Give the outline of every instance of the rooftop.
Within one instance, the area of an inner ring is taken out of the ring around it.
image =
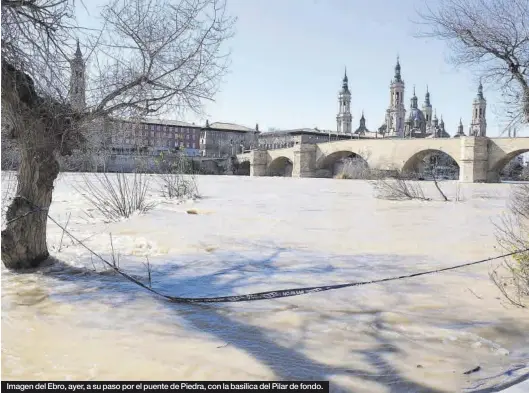
[[[298,128],[300,129],[282,130],[266,131],[261,133],[261,135],[265,136],[270,135],[276,135],[297,134],[321,134],[328,135],[329,133],[332,135],[339,134],[335,131],[323,130],[321,130],[314,128]]]
[[[141,123],[166,125],[184,127],[201,127],[198,125],[186,122],[176,120],[156,119],[147,119],[140,121],[143,122]]]
[[[201,127],[198,125],[186,122],[174,120],[158,119],[140,119],[138,120],[121,118],[117,117],[113,117],[112,120],[116,121],[129,122],[137,122],[143,124],[149,124],[164,125],[182,127]]]
[[[255,128],[251,128],[233,123],[217,122],[216,122],[209,124],[210,129],[211,128],[222,130],[247,131],[245,132],[252,131],[256,131]]]

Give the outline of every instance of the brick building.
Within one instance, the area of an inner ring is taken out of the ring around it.
[[[184,150],[186,155],[193,156],[199,155],[201,127],[194,124],[171,120],[148,120],[135,122],[128,120],[112,119],[110,127],[111,131],[110,142],[112,152],[119,154],[142,154],[157,155],[163,152],[174,152],[179,149]]]

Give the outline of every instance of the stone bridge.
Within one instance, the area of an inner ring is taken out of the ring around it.
[[[361,157],[370,169],[413,171],[424,157],[433,152],[443,152],[452,157],[459,167],[459,179],[463,182],[498,182],[500,172],[508,162],[518,155],[529,151],[529,137],[508,138],[462,137],[458,138],[398,139],[355,139],[313,144],[300,144],[290,148],[270,150],[256,150],[237,156],[239,163],[249,162],[251,176],[267,176],[280,169],[290,168],[285,171],[295,177],[317,177],[320,170],[329,170],[340,158],[355,156]]]

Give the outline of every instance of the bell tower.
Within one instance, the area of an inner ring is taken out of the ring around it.
[[[486,101],[483,95],[483,87],[481,81],[478,87],[478,92],[473,102],[472,109],[472,118],[469,135],[472,136],[486,136]]]
[[[85,65],[80,48],[79,41],[77,39],[77,47],[74,58],[70,62],[71,72],[69,94],[70,103],[74,110],[79,112],[84,111],[86,107],[85,92],[86,88],[85,77]]]
[[[338,95],[339,108],[337,118],[337,132],[345,134],[351,134],[352,130],[352,115],[350,109],[351,98],[351,94],[348,87],[348,79],[347,74],[345,69],[342,87]]]

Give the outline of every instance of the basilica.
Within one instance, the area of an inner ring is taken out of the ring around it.
[[[445,128],[445,124],[442,117],[439,120],[430,100],[430,93],[427,88],[422,108],[418,107],[418,100],[414,87],[408,111],[405,107],[405,84],[401,74],[401,67],[398,57],[394,75],[390,85],[390,102],[385,114],[385,122],[375,131],[369,131],[366,126],[366,120],[363,113],[357,129],[353,131],[352,125],[351,102],[351,93],[348,86],[348,79],[346,71],[343,80],[342,87],[338,95],[339,109],[337,117],[337,133],[354,137],[383,138],[449,138],[450,135]],[[483,95],[483,88],[480,81],[477,94],[472,104],[472,119],[469,129],[469,136],[486,136],[486,101]],[[461,119],[454,137],[465,136],[463,125]]]

